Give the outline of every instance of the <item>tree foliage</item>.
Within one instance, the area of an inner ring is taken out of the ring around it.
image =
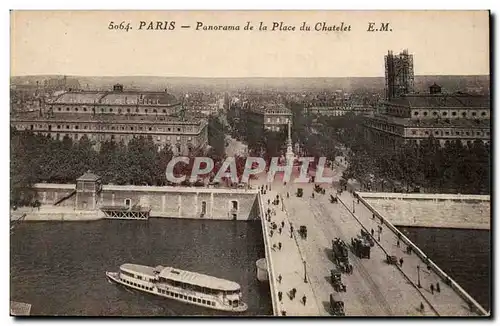
[[[461,141],[457,140],[441,146],[435,138],[431,137],[423,141],[419,145],[412,143],[406,143],[396,148],[379,147],[358,137],[355,144],[351,144],[352,153],[349,158],[349,165],[343,176],[344,180],[356,179],[368,188],[373,188],[378,183],[383,191],[410,191],[418,189],[424,189],[428,192],[447,193],[480,194],[490,194],[490,173],[491,147],[478,140],[469,145],[463,145]]]
[[[76,179],[87,171],[92,170],[103,178],[103,182],[121,185],[127,184],[140,185],[166,185],[165,169],[173,155],[168,147],[158,150],[151,137],[141,137],[133,138],[126,146],[123,142],[103,141],[97,151],[87,137],[83,137],[77,143],[67,137],[57,140],[27,132],[19,132],[14,129],[11,133],[11,163],[10,167],[11,179],[11,204],[24,205],[34,202],[34,194],[32,188],[33,184],[41,182],[56,183],[74,183]]]

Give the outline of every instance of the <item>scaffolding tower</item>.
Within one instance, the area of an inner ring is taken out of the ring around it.
[[[399,97],[405,94],[414,93],[414,78],[413,55],[409,54],[407,49],[406,49],[398,55],[394,55],[392,51],[388,51],[388,53],[385,57],[385,79],[386,83],[385,87],[386,93],[386,99],[388,100]]]

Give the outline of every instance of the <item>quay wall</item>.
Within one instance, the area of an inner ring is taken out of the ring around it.
[[[71,194],[75,189],[75,185],[43,184],[37,184],[33,187],[37,193],[37,197],[42,205],[42,211],[32,212],[41,219],[49,218],[50,214],[65,214],[70,217],[72,212],[66,212],[67,209],[77,209],[77,203],[84,203],[89,208],[80,211],[91,212],[95,215],[100,214],[99,206],[117,206],[138,205],[151,208],[150,217],[205,219],[228,220],[245,220],[258,219],[259,211],[257,196],[258,190],[248,189],[202,188],[194,187],[171,187],[103,185],[101,192],[94,194],[77,193],[55,206],[57,201]],[[50,209],[50,213],[45,214],[46,209]],[[85,215],[79,214],[83,219]]]
[[[476,301],[456,282],[442,270],[416,245],[401,232],[375,208],[371,206],[369,202],[363,197],[367,193],[354,192],[354,194],[360,201],[366,207],[374,214],[376,218],[380,219],[382,223],[386,225],[394,234],[398,235],[403,243],[412,248],[412,251],[424,262],[431,267],[434,272],[441,277],[444,283],[449,285],[454,291],[472,307],[473,307],[478,314],[486,316],[490,314]]]
[[[490,196],[481,195],[427,194],[387,193],[374,193],[358,192],[373,208],[384,213],[385,218],[389,219],[393,225],[399,226],[418,227],[453,228],[466,229],[481,229],[486,230],[490,229],[491,212],[490,201]]]
[[[23,220],[26,221],[83,221],[98,220],[104,217],[100,212],[84,210],[75,210],[71,208],[43,206],[39,208],[41,209],[36,208],[26,207],[22,207],[11,213],[11,220],[14,221],[18,219],[25,214]]]
[[[72,192],[76,190],[76,185],[72,184],[52,184],[43,183],[37,184],[34,187],[38,195],[37,198],[43,205],[53,205],[65,197],[69,196]],[[57,206],[62,207],[75,207],[75,196],[73,196],[59,203]]]

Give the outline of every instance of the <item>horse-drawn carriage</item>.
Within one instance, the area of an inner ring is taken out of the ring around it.
[[[361,237],[365,239],[369,242],[370,246],[373,247],[375,243],[373,237],[368,232],[363,229],[361,229]]]
[[[333,315],[338,316],[345,316],[344,306],[344,302],[343,301],[338,299],[334,294],[330,294],[330,305]]]
[[[398,263],[397,257],[394,255],[388,255],[387,254],[386,259],[387,264],[393,265],[397,265]]]
[[[340,292],[345,292],[346,290],[346,285],[342,283],[342,276],[341,272],[337,269],[332,269],[331,272],[331,282],[335,291]]]
[[[370,254],[371,248],[370,244],[367,239],[359,236],[351,239],[351,244],[354,251],[357,256],[361,258],[370,258]]]
[[[332,247],[333,257],[334,261],[341,271],[347,273],[352,273],[353,267],[352,269],[352,265],[349,263],[348,252],[348,248],[346,244],[343,240],[337,238],[333,240],[332,241]]]
[[[303,239],[307,239],[307,227],[303,225],[301,225],[299,229],[299,233],[300,235]]]

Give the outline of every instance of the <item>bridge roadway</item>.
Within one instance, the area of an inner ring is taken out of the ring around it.
[[[351,238],[359,234],[363,224],[367,230],[375,229],[374,238],[378,239],[379,224],[381,227],[380,240],[371,250],[371,259],[360,259],[349,251],[349,259],[354,268],[351,275],[343,274],[342,279],[348,291],[336,294],[344,301],[346,316],[464,316],[477,315],[460,296],[431,271],[428,271],[424,262],[414,254],[406,254],[402,245],[397,248],[397,236],[377,219],[373,219],[371,213],[362,203],[358,204],[349,192],[343,192],[338,203],[329,203],[330,194],[335,194],[336,190],[328,186],[325,196],[315,193],[315,199],[311,195],[314,189],[312,184],[289,184],[284,186],[275,180],[271,190],[262,196],[264,212],[270,209],[276,211],[271,216],[271,221],[266,221],[264,231],[269,244],[273,247],[281,241],[283,249],[271,248],[273,267],[268,269],[275,282],[271,283],[271,291],[282,292],[282,300],[274,303],[279,305],[278,311],[280,315],[297,316],[330,316],[329,295],[335,292],[330,282],[330,271],[333,267],[331,241],[338,236],[349,245]],[[386,251],[404,260],[401,268],[386,263]],[[299,225],[306,225],[308,230],[307,239],[302,239],[298,233]],[[286,224],[281,234],[276,229],[272,235],[270,231],[272,221],[280,227],[282,222]],[[440,292],[431,293],[430,284],[435,285],[440,282]],[[296,190],[299,186],[305,190],[302,198],[296,197]],[[293,288],[297,289],[297,296],[293,300],[287,293]],[[420,280],[422,288],[417,287],[417,264],[420,268]],[[277,206],[271,203],[277,196],[283,199]],[[290,237],[290,224],[294,225],[293,238]],[[307,299],[305,305],[300,299],[305,295]],[[303,282],[306,273],[307,283]],[[279,274],[283,278],[278,282]],[[354,215],[351,213],[354,204]]]

